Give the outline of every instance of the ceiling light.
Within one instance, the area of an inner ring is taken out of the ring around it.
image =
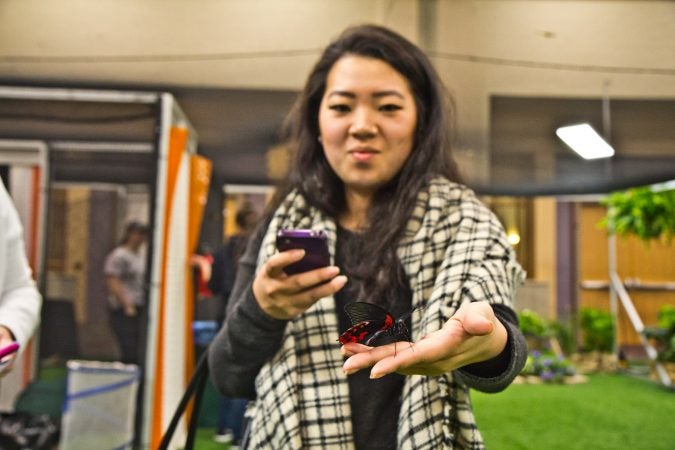
[[[520,243],[521,239],[520,235],[517,229],[515,228],[510,228],[507,232],[507,240],[512,246],[516,246]]]
[[[671,180],[669,181],[668,181],[651,185],[651,190],[654,192],[661,192],[666,191],[675,190],[675,180]]]
[[[615,151],[588,123],[579,124],[556,128],[556,135],[568,145],[573,150],[585,159],[593,159],[610,157],[614,155]]]

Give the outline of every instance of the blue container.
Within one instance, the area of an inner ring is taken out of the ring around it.
[[[195,345],[207,347],[214,338],[217,332],[218,328],[218,322],[213,320],[207,320],[203,321],[193,321],[192,325],[194,341]]]

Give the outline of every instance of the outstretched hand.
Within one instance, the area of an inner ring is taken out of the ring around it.
[[[342,348],[343,355],[348,357],[343,366],[343,370],[347,375],[372,366],[370,378],[379,378],[387,374],[396,372],[402,374],[439,375],[473,363],[488,360],[500,354],[507,344],[507,332],[504,326],[496,317],[489,302],[468,302],[463,304],[441,329],[431,333],[415,343],[399,342],[377,347],[372,347],[355,343],[345,344]]]

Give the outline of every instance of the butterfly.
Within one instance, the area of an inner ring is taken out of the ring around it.
[[[345,309],[353,325],[345,331],[339,336],[338,340],[341,344],[354,343],[362,343],[369,346],[382,336],[388,336],[392,337],[396,340],[409,340],[409,332],[405,322],[412,313],[412,310],[397,320],[385,309],[373,304],[365,302],[353,302],[345,305]]]

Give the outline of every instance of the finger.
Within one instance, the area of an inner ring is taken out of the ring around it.
[[[416,373],[434,375],[447,371],[447,367],[453,363],[450,359],[456,352],[463,339],[464,333],[459,322],[452,320],[448,322],[457,323],[454,327],[445,328],[431,333],[415,343],[398,342],[396,349],[396,354],[390,357],[384,358],[375,364],[371,371],[371,379],[379,378],[387,374],[396,372],[404,374],[412,374]],[[443,363],[444,369],[439,371],[437,366],[439,362]]]
[[[0,364],[6,364],[10,362],[15,358],[15,354],[5,355],[0,361]]]
[[[451,318],[460,321],[458,322],[462,322],[466,316],[467,312],[470,307],[471,303],[472,302],[466,301],[462,303],[461,303],[459,307],[454,313]]]
[[[481,336],[486,335],[492,332],[494,328],[494,323],[484,317],[480,315],[467,315],[464,319],[462,324],[464,329],[468,334],[476,336]]]
[[[439,349],[436,348],[431,341],[421,340],[416,343],[408,342],[398,342],[395,354],[380,360],[371,368],[370,378],[375,379],[380,378],[385,375],[396,372],[406,374],[412,374],[420,372],[420,368],[424,367],[439,358]]]
[[[468,334],[473,335],[480,336],[488,334],[492,332],[494,328],[493,320],[495,319],[494,313],[489,303],[485,301],[479,302],[469,302],[462,304],[453,318],[460,321],[464,329]]]
[[[346,343],[341,348],[341,354],[346,357],[352,356],[358,353],[361,353],[369,350],[374,347],[367,346],[363,344],[357,343]]]
[[[347,348],[354,350],[359,350],[359,352],[353,355],[346,360],[343,366],[343,372],[348,375],[354,373],[359,370],[370,367],[374,365],[383,359],[393,356],[396,351],[394,344],[390,344],[377,347],[368,347],[370,350],[366,350],[361,347],[352,347],[351,345]],[[401,343],[397,343],[397,345],[406,345],[402,341]]]
[[[339,274],[339,268],[336,266],[330,266],[318,269],[303,273],[287,276],[279,281],[282,283],[282,290],[287,294],[293,294],[304,291],[309,292],[315,288],[322,286]],[[321,296],[329,295],[333,292],[328,292],[331,289],[323,289],[323,292],[327,292],[327,293]]]
[[[304,249],[293,249],[286,251],[280,252],[270,257],[263,266],[263,270],[266,275],[271,278],[277,278],[283,274],[283,268],[291,264],[300,260],[304,257],[305,253]]]
[[[347,283],[348,279],[346,276],[342,275],[337,276],[337,269],[334,274],[326,279],[325,278],[319,283],[313,283],[310,288],[307,289],[305,284],[305,290],[310,293],[313,297],[322,298],[333,294],[341,289]]]
[[[316,286],[325,282],[337,276],[341,270],[336,266],[328,266],[296,274],[288,277],[288,280],[294,282],[299,287],[305,289],[308,287]]]
[[[340,275],[323,284],[307,289],[305,289],[293,295],[292,303],[296,306],[302,309],[306,309],[322,298],[329,296],[341,289],[347,282],[347,277],[343,275]]]

